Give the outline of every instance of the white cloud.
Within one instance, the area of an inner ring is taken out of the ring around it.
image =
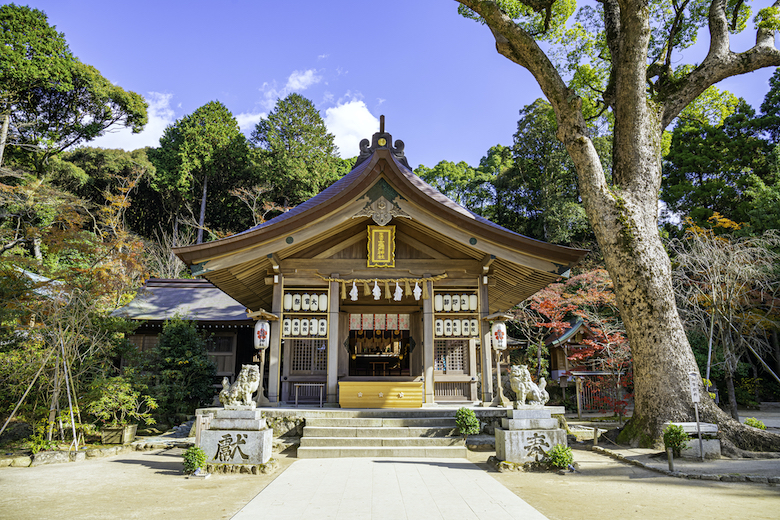
[[[129,128],[123,128],[108,132],[102,136],[87,143],[82,143],[87,146],[114,149],[123,149],[129,151],[149,146],[154,147],[159,146],[159,140],[167,126],[175,122],[175,114],[170,105],[172,94],[166,94],[154,92],[148,92],[146,99],[149,105],[148,110],[148,122],[143,131],[134,135]]]
[[[263,99],[260,103],[264,110],[268,111],[272,110],[276,103],[277,99],[284,99],[288,94],[305,90],[314,85],[321,82],[323,78],[319,75],[315,69],[309,69],[304,71],[293,71],[288,78],[284,87],[278,90],[276,82],[271,83],[265,82],[260,89],[263,94]]]
[[[258,122],[262,119],[267,118],[267,113],[262,112],[260,113],[245,113],[239,114],[235,116],[241,130],[243,132],[249,136]]]
[[[329,132],[334,133],[334,140],[339,149],[340,156],[345,159],[354,157],[359,154],[359,141],[365,138],[369,138],[379,130],[379,120],[371,114],[363,101],[354,98],[345,102],[339,101],[337,106],[326,109],[324,120]]]
[[[303,71],[295,71],[289,76],[285,90],[289,92],[296,92],[304,90],[313,85],[318,83],[322,80],[322,76],[318,75],[314,69],[310,69]]]

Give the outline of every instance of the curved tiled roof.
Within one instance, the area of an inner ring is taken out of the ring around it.
[[[478,234],[482,231],[491,231],[497,236],[491,237],[498,243],[511,242],[510,247],[524,248],[526,253],[539,257],[547,257],[551,260],[562,265],[576,264],[587,251],[547,243],[518,234],[472,212],[456,203],[427,183],[400,162],[390,153],[380,148],[346,175],[312,198],[282,214],[268,221],[231,236],[219,240],[197,245],[175,248],[174,252],[188,264],[197,263],[198,259],[219,254],[228,254],[231,250],[246,247],[253,239],[276,234],[275,230],[290,233],[297,220],[303,225],[309,221],[308,215],[317,214],[321,210],[328,211],[338,208],[344,193],[353,193],[362,184],[366,191],[380,175],[373,169],[380,157],[394,164],[394,168],[386,169],[380,173],[406,184],[427,200],[418,200],[417,203],[428,208],[431,201],[441,209],[451,212],[456,220],[461,219],[466,224],[471,223],[472,231]],[[415,198],[413,193],[402,193],[402,197]],[[371,182],[363,182],[372,177]]]

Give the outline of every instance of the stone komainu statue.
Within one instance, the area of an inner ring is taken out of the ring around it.
[[[222,384],[223,388],[219,395],[219,400],[225,407],[244,406],[254,407],[255,403],[252,398],[252,394],[257,391],[260,381],[259,367],[256,365],[242,365],[242,368],[234,384],[230,385],[228,377],[223,378]]]
[[[516,403],[522,405],[526,405],[526,399],[528,399],[530,404],[545,405],[549,400],[549,393],[545,390],[546,384],[545,377],[541,377],[539,385],[532,381],[530,374],[526,365],[513,365],[510,370],[510,385],[516,396]]]

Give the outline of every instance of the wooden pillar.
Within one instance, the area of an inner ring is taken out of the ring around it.
[[[281,334],[282,320],[270,321],[269,354],[269,370],[268,393],[268,400],[272,403],[278,403],[280,395],[281,357]],[[281,316],[283,301],[283,274],[274,275],[275,282],[273,290],[272,307],[271,312],[277,316]]]
[[[330,282],[329,287],[328,324],[327,368],[327,402],[334,404],[338,402],[338,365],[339,343],[339,309],[340,299],[338,282]],[[331,278],[339,278],[339,273],[331,274]]]
[[[476,339],[471,339],[468,341],[469,347],[469,375],[472,376],[472,381],[469,385],[469,396],[471,401],[478,401],[479,397],[477,394],[477,384],[476,380],[477,370],[476,345]]]
[[[575,379],[576,387],[576,394],[577,406],[578,420],[582,420],[582,377],[578,375]]]
[[[482,399],[483,403],[490,403],[493,399],[493,385],[492,380],[493,372],[492,349],[490,323],[484,319],[489,313],[488,286],[486,282],[487,276],[479,276],[479,306],[481,347],[482,359]]]
[[[424,403],[429,404],[434,403],[434,326],[433,306],[432,303],[433,299],[432,282],[424,282],[428,285],[427,290],[429,297],[423,300],[423,366],[424,386],[423,390],[424,396]],[[425,274],[424,277],[429,277],[429,274]]]

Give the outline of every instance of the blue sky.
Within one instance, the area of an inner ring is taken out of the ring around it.
[[[343,158],[357,155],[359,140],[378,130],[378,116],[386,115],[386,130],[405,143],[409,164],[432,166],[442,160],[465,161],[475,167],[493,144],[511,145],[520,109],[542,95],[531,74],[497,54],[489,29],[457,15],[457,4],[449,0],[402,0],[381,3],[368,0],[295,1],[245,0],[200,1],[158,0],[109,1],[101,0],[32,0],[26,4],[46,12],[50,23],[63,33],[76,57],[98,69],[110,81],[144,96],[150,104],[150,123],[142,134],[134,136],[118,131],[92,142],[90,146],[134,148],[156,146],[165,126],[212,100],[219,100],[233,112],[248,135],[256,122],[273,108],[276,99],[294,91],[312,100],[334,134]],[[764,98],[773,69],[764,70],[724,81],[719,86],[745,98],[757,108]],[[735,50],[747,49],[751,40],[742,38],[731,46]],[[754,10],[769,2],[753,2]]]

